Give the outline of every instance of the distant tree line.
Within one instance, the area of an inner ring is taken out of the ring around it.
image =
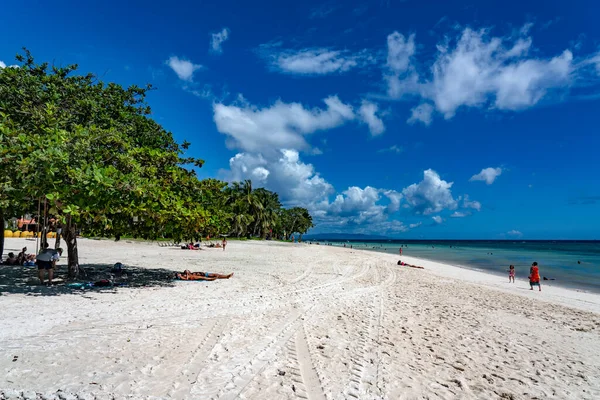
[[[262,188],[253,189],[250,181],[230,184],[214,179],[199,180],[191,166],[202,167],[203,160],[183,156],[191,143],[177,143],[172,135],[150,117],[151,111],[145,100],[151,85],[145,87],[131,86],[126,88],[114,83],[105,84],[91,74],[76,75],[77,65],[58,67],[36,63],[29,51],[16,56],[21,66],[0,69],[0,202],[0,257],[3,252],[5,219],[36,211],[42,200],[48,205],[48,213],[57,219],[67,246],[69,274],[73,278],[79,274],[77,232],[104,237],[118,237],[128,235],[147,239],[170,238],[177,240],[190,240],[200,237],[226,235],[239,237],[288,238],[295,233],[303,234],[314,225],[309,212],[303,208],[283,208],[277,194]]]

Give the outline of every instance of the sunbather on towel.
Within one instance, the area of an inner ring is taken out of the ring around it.
[[[205,272],[193,272],[186,270],[182,273],[177,273],[176,275],[177,279],[184,280],[201,280],[212,281],[218,279],[228,279],[233,276],[233,273],[225,275]]]

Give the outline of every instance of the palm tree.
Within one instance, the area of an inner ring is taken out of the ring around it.
[[[272,192],[265,189],[256,189],[254,192],[257,199],[261,206],[257,211],[256,216],[255,227],[254,233],[259,235],[264,238],[266,237],[268,232],[275,227],[276,224],[279,217],[278,212],[281,206],[277,193]]]

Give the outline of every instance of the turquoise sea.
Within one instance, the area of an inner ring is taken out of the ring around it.
[[[466,268],[486,271],[507,277],[509,264],[515,265],[517,278],[527,278],[532,262],[537,261],[540,267],[540,275],[549,279],[555,285],[600,293],[600,241],[454,241],[447,240],[429,241],[407,240],[369,241],[334,241],[320,240],[334,245],[350,247],[399,254],[399,249],[402,245],[404,255],[437,261]]]

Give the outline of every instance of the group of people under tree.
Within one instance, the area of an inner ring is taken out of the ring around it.
[[[8,253],[8,258],[4,261],[4,265],[23,266],[37,266],[38,270],[38,278],[43,285],[46,272],[48,276],[48,284],[52,284],[54,276],[54,271],[56,267],[56,262],[59,261],[63,251],[61,248],[55,249],[51,248],[48,243],[44,241],[40,252],[36,255],[27,253],[27,247],[23,247],[21,252],[16,257],[13,252]]]

